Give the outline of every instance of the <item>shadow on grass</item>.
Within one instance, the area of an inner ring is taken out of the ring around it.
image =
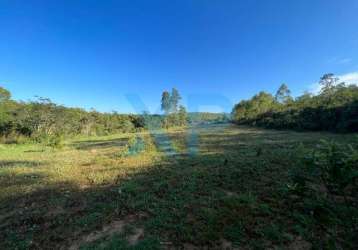
[[[22,174],[7,172],[2,172],[0,175],[0,188],[6,188],[20,186],[29,186],[38,183],[43,179],[44,179],[48,176],[47,175],[36,173],[20,173]]]
[[[39,149],[37,150],[29,150],[23,151],[26,153],[40,153],[46,151],[43,149]]]
[[[85,241],[96,231],[103,236],[97,240],[113,242],[112,237],[117,237],[104,233],[110,226],[115,228],[116,222],[126,221],[128,217],[137,219],[125,225],[134,231],[138,228],[142,228],[145,232],[136,243],[150,242],[150,249],[162,249],[160,242],[167,242],[173,248],[198,247],[217,249],[222,249],[224,239],[228,238],[232,240],[227,232],[237,220],[250,224],[255,218],[262,219],[255,208],[250,211],[249,207],[256,204],[241,204],[238,200],[241,194],[259,187],[256,183],[260,181],[262,172],[258,174],[248,169],[249,165],[235,161],[224,162],[225,156],[217,153],[209,155],[205,154],[189,157],[185,155],[171,156],[138,172],[129,173],[123,177],[119,176],[116,182],[105,185],[94,185],[84,189],[74,183],[57,183],[27,194],[21,194],[1,202],[0,214],[5,214],[14,210],[18,211],[0,220],[0,248],[4,249],[25,248],[50,249],[69,248],[75,244],[79,245],[98,244],[94,242]],[[272,220],[270,216],[260,223],[268,223]],[[230,198],[227,192],[238,194]],[[258,185],[264,189],[259,192],[265,192],[264,185]],[[20,182],[26,176],[19,176]]]
[[[0,168],[13,167],[37,167],[43,165],[43,163],[42,162],[34,161],[26,161],[8,160],[0,160]]]
[[[198,154],[194,156],[184,155],[169,156],[136,172],[130,172],[120,176],[112,183],[104,185],[94,185],[84,188],[69,182],[49,185],[45,188],[25,194],[21,194],[1,201],[0,214],[9,214],[0,218],[0,249],[28,248],[39,249],[68,249],[74,245],[92,244],[90,236],[101,234],[95,241],[100,240],[103,244],[117,242],[109,232],[121,234],[126,230],[117,225],[130,221],[125,226],[134,231],[139,228],[144,229],[144,233],[138,240],[138,244],[142,241],[151,242],[147,249],[223,249],[241,246],[245,249],[257,248],[262,249],[277,246],[286,248],[298,235],[290,209],[280,190],[287,182],[288,163],[292,160],[291,155],[282,151],[281,147],[274,147],[267,145],[267,151],[263,151],[260,157],[256,156],[256,147],[264,140],[276,141],[280,144],[281,138],[272,134],[252,132],[252,135],[235,135],[217,134],[200,136],[201,142],[205,141],[211,152]],[[87,149],[117,145],[117,140],[82,142],[82,149]],[[241,140],[248,145],[243,154],[233,153],[228,154],[227,148]],[[254,138],[258,143],[249,143],[249,137]],[[254,156],[248,157],[248,152]]]
[[[95,140],[79,141],[72,143],[71,146],[72,146],[79,150],[86,150],[99,149],[103,149],[113,147],[122,147],[126,145],[128,141],[128,138],[122,138],[118,139],[100,140]]]

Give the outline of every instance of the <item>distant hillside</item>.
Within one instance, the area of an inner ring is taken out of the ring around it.
[[[192,112],[188,113],[188,118],[190,123],[210,122],[225,122],[229,120],[230,116],[230,114],[226,113],[220,113],[202,112]]]

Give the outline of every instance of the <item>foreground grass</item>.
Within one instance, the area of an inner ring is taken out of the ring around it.
[[[164,249],[178,248],[193,249],[197,248],[226,249],[238,248],[252,249],[310,247],[323,248],[327,237],[317,229],[319,223],[308,213],[292,210],[284,191],[290,170],[296,162],[296,148],[301,142],[307,147],[314,147],[320,139],[334,139],[345,143],[354,140],[353,135],[338,135],[326,133],[302,133],[245,128],[228,125],[211,125],[196,128],[197,138],[188,137],[185,130],[169,131],[167,135],[150,137],[146,132],[139,135],[145,142],[145,147],[135,154],[128,154],[128,143],[134,135],[124,135],[90,138],[68,141],[63,149],[56,150],[38,145],[0,145],[0,249],[26,249],[30,248],[53,249]],[[169,140],[161,143],[170,146],[175,153],[165,154],[166,148],[153,146],[155,140]]]

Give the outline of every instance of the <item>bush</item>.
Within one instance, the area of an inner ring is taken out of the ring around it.
[[[62,136],[60,135],[53,135],[48,137],[46,142],[46,146],[48,146],[55,149],[59,149],[63,148],[64,144],[64,141]]]
[[[346,189],[350,186],[354,186],[358,177],[358,150],[352,145],[343,146],[338,144],[334,142],[323,141],[318,145],[318,147],[310,158],[308,163],[310,164],[317,175],[330,193],[343,195],[346,193]]]
[[[358,187],[357,183],[358,175],[358,145],[341,145],[333,141],[326,141],[322,140],[314,150],[305,150],[301,145],[299,152],[301,156],[296,163],[297,165],[290,173],[290,182],[287,186],[290,201],[294,208],[302,212],[307,216],[311,216],[326,233],[320,237],[326,238],[327,242],[332,241],[337,243],[341,239],[340,245],[345,248],[352,248],[351,242],[356,241],[355,237],[358,233],[358,209],[357,205],[358,199]]]
[[[24,144],[28,142],[29,142],[29,138],[23,135],[15,133],[11,133],[7,135],[0,138],[0,142],[6,144]]]

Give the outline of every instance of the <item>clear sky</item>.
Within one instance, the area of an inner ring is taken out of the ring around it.
[[[323,73],[331,72],[351,80],[358,79],[358,0],[176,0],[141,0],[114,0],[67,0],[45,1],[27,0],[0,0],[0,84],[11,91],[15,99],[28,100],[36,95],[49,98],[59,104],[107,111],[136,112],[126,98],[126,94],[136,94],[152,112],[157,111],[162,91],[176,86],[187,103],[189,95],[198,94],[207,99],[212,95],[219,95],[234,103],[250,97],[261,90],[274,93],[281,83],[286,82],[295,96],[311,88]],[[206,105],[202,110],[222,111],[218,107]]]

